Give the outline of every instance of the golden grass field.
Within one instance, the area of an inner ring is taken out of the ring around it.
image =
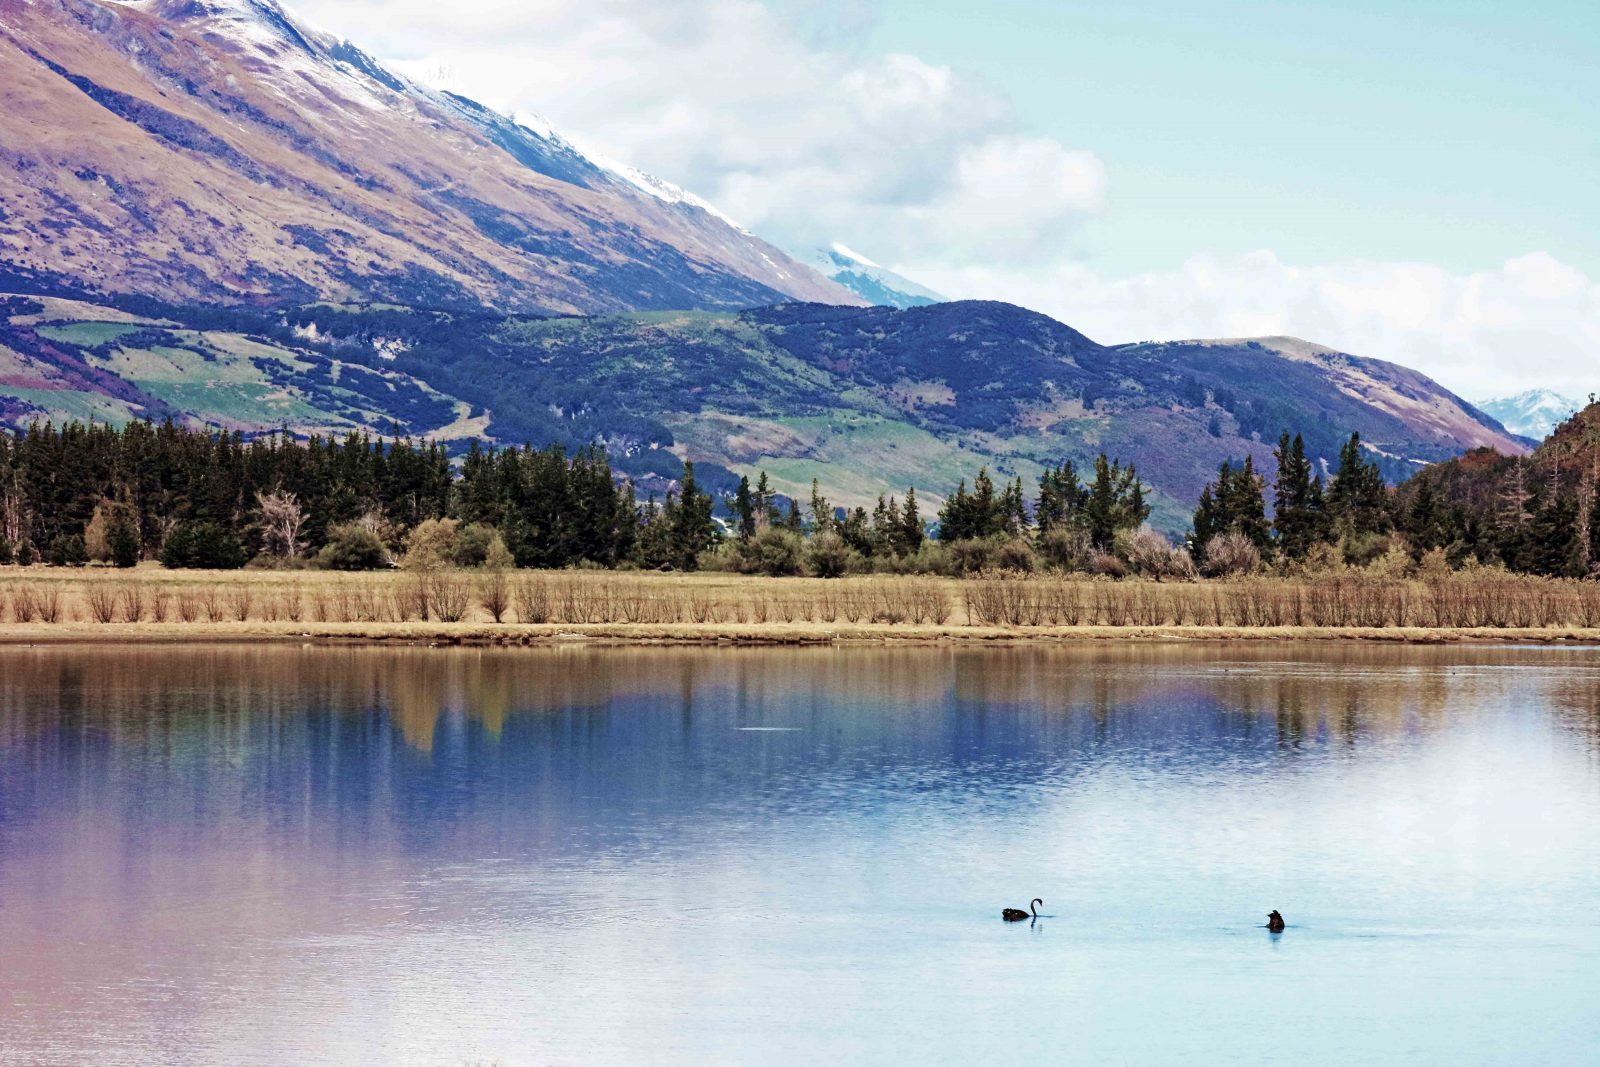
[[[592,571],[474,572],[171,571],[150,564],[126,571],[104,568],[0,568],[0,641],[329,639],[517,643],[578,639],[627,641],[825,643],[862,640],[973,641],[1105,638],[1354,638],[1420,641],[1472,639],[1600,641],[1600,585],[1481,572],[1425,581],[1377,578],[1358,571],[1295,579],[1275,578],[1177,583],[1093,580],[1077,576],[989,576],[965,579],[883,576],[819,579]]]

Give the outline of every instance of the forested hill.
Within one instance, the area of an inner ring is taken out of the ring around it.
[[[1594,573],[1600,550],[1600,404],[1594,404],[1563,422],[1531,456],[1505,456],[1484,448],[1429,468],[1398,489],[1400,509],[1413,516],[1414,538],[1421,543],[1452,547],[1458,554],[1472,554],[1481,559],[1498,559],[1516,570],[1579,577]]]
[[[647,482],[675,477],[685,457],[697,462],[710,489],[730,489],[736,475],[768,470],[778,491],[803,498],[817,477],[843,505],[871,504],[887,488],[914,485],[936,501],[985,464],[1003,481],[1020,474],[1028,484],[1066,458],[1086,469],[1101,452],[1135,463],[1151,490],[1158,527],[1183,530],[1201,489],[1223,459],[1251,457],[1265,470],[1280,431],[1303,432],[1314,467],[1329,472],[1352,431],[1393,482],[1479,445],[1518,455],[1526,445],[1424,376],[1387,364],[1280,340],[1107,347],[1046,316],[997,302],[957,302],[904,310],[791,304],[738,312],[635,313],[594,318],[550,318],[386,307],[314,305],[283,311],[173,308],[145,302],[113,309],[48,298],[10,298],[0,313],[0,409],[11,424],[67,415],[119,422],[146,416],[229,429],[336,433],[359,427],[453,440],[605,445],[618,469]]]

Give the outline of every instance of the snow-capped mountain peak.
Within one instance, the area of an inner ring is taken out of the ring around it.
[[[42,0],[0,4],[0,142],[18,165],[0,169],[0,247],[19,250],[11,268],[77,288],[150,293],[194,302],[341,299],[581,314],[633,309],[742,307],[791,300],[857,305],[861,299],[728,220],[706,201],[671,183],[592,155],[537,114],[508,118],[405,63],[392,69],[338,36],[311,28],[273,0]],[[47,135],[63,129],[85,131],[67,144]]]
[[[840,257],[865,267],[880,270],[884,269],[880,264],[853,250],[841,242],[836,241],[831,244],[830,248],[836,260]]]
[[[816,250],[806,261],[819,272],[875,305],[907,308],[945,302],[946,297],[883,266],[841,242],[833,241],[828,248]]]
[[[1524,437],[1542,441],[1559,425],[1582,407],[1581,403],[1544,388],[1535,388],[1513,396],[1488,400],[1478,404],[1481,410],[1498,420],[1510,431]]]

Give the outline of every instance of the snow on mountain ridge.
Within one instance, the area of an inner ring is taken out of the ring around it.
[[[536,114],[512,118],[429,82],[407,64],[383,65],[351,42],[300,23],[273,0],[11,0],[0,25],[0,140],[21,162],[0,172],[0,250],[13,253],[16,268],[63,284],[201,300],[375,299],[448,304],[475,300],[506,308],[577,313],[638,309],[743,306],[793,299],[855,305],[859,298],[735,224],[705,200],[634,168],[593,157]],[[83,132],[65,150],[46,133],[65,129]]]
[[[865,267],[882,270],[882,265],[856,252],[841,242],[836,241],[831,244],[831,251],[837,256],[841,256]]]
[[[946,297],[882,266],[839,241],[834,241],[826,248],[817,250],[805,259],[817,271],[837,283],[844,286],[874,305],[908,308],[946,302]]]
[[[208,23],[228,27],[238,42],[272,54],[273,61],[295,70],[297,74],[314,76],[325,68],[314,60],[324,58],[335,62],[347,76],[353,71],[394,90],[397,82],[407,91],[430,98],[449,107],[463,98],[449,87],[447,72],[439,71],[436,79],[424,80],[391,70],[349,41],[306,24],[273,0],[113,0],[127,6],[162,12],[167,17],[204,18]],[[624,180],[632,187],[661,202],[701,209],[746,235],[754,235],[711,202],[667,180],[581,146],[575,138],[562,134],[546,117],[530,111],[518,111],[506,117],[530,133]],[[312,62],[281,54],[286,39],[304,50]],[[381,107],[380,101],[360,101]],[[315,55],[319,47],[325,56]]]
[[[1535,388],[1512,396],[1486,400],[1477,405],[1486,413],[1498,420],[1511,432],[1538,440],[1548,437],[1558,425],[1582,408],[1583,404],[1544,388]]]

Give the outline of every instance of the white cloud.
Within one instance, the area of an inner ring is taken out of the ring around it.
[[[295,6],[305,18],[413,71],[446,71],[451,87],[506,112],[523,110],[541,113],[579,144],[672,181],[704,197],[753,230],[799,251],[846,239],[875,255],[920,256],[936,250],[959,261],[991,261],[999,253],[1035,263],[1053,255],[1085,215],[1100,209],[1105,171],[1091,152],[1023,131],[1008,98],[952,70],[909,55],[869,53],[859,45],[876,14],[870,3],[736,0],[461,0],[445,6],[432,0],[301,0]]]
[[[801,253],[838,240],[947,295],[1003,298],[1056,316],[1101,340],[1290,334],[1419,368],[1472,399],[1543,384],[1582,397],[1600,386],[1600,285],[1543,252],[1512,259],[1497,269],[1461,275],[1422,263],[1344,262],[1312,266],[1287,265],[1270,251],[1224,258],[1198,254],[1175,269],[1125,278],[1106,278],[1079,260],[1078,226],[1104,204],[1108,175],[1092,151],[1023,129],[1008,98],[962,73],[909,55],[873,53],[862,45],[877,14],[870,0],[341,0],[292,0],[305,17],[408,69],[447,70],[453,87],[505,112],[540,112],[580,144],[685,186],[752,229]]]
[[[1056,316],[1100,341],[1294,335],[1353,353],[1386,359],[1421,370],[1469,399],[1482,399],[1544,385],[1581,400],[1600,388],[1600,282],[1540,251],[1511,259],[1497,269],[1463,274],[1420,263],[1347,262],[1308,267],[1289,266],[1269,251],[1234,257],[1195,256],[1176,269],[1122,279],[1104,278],[1081,264],[1062,259],[1045,270],[945,265],[934,259],[894,266],[946,293],[1009,300]]]

